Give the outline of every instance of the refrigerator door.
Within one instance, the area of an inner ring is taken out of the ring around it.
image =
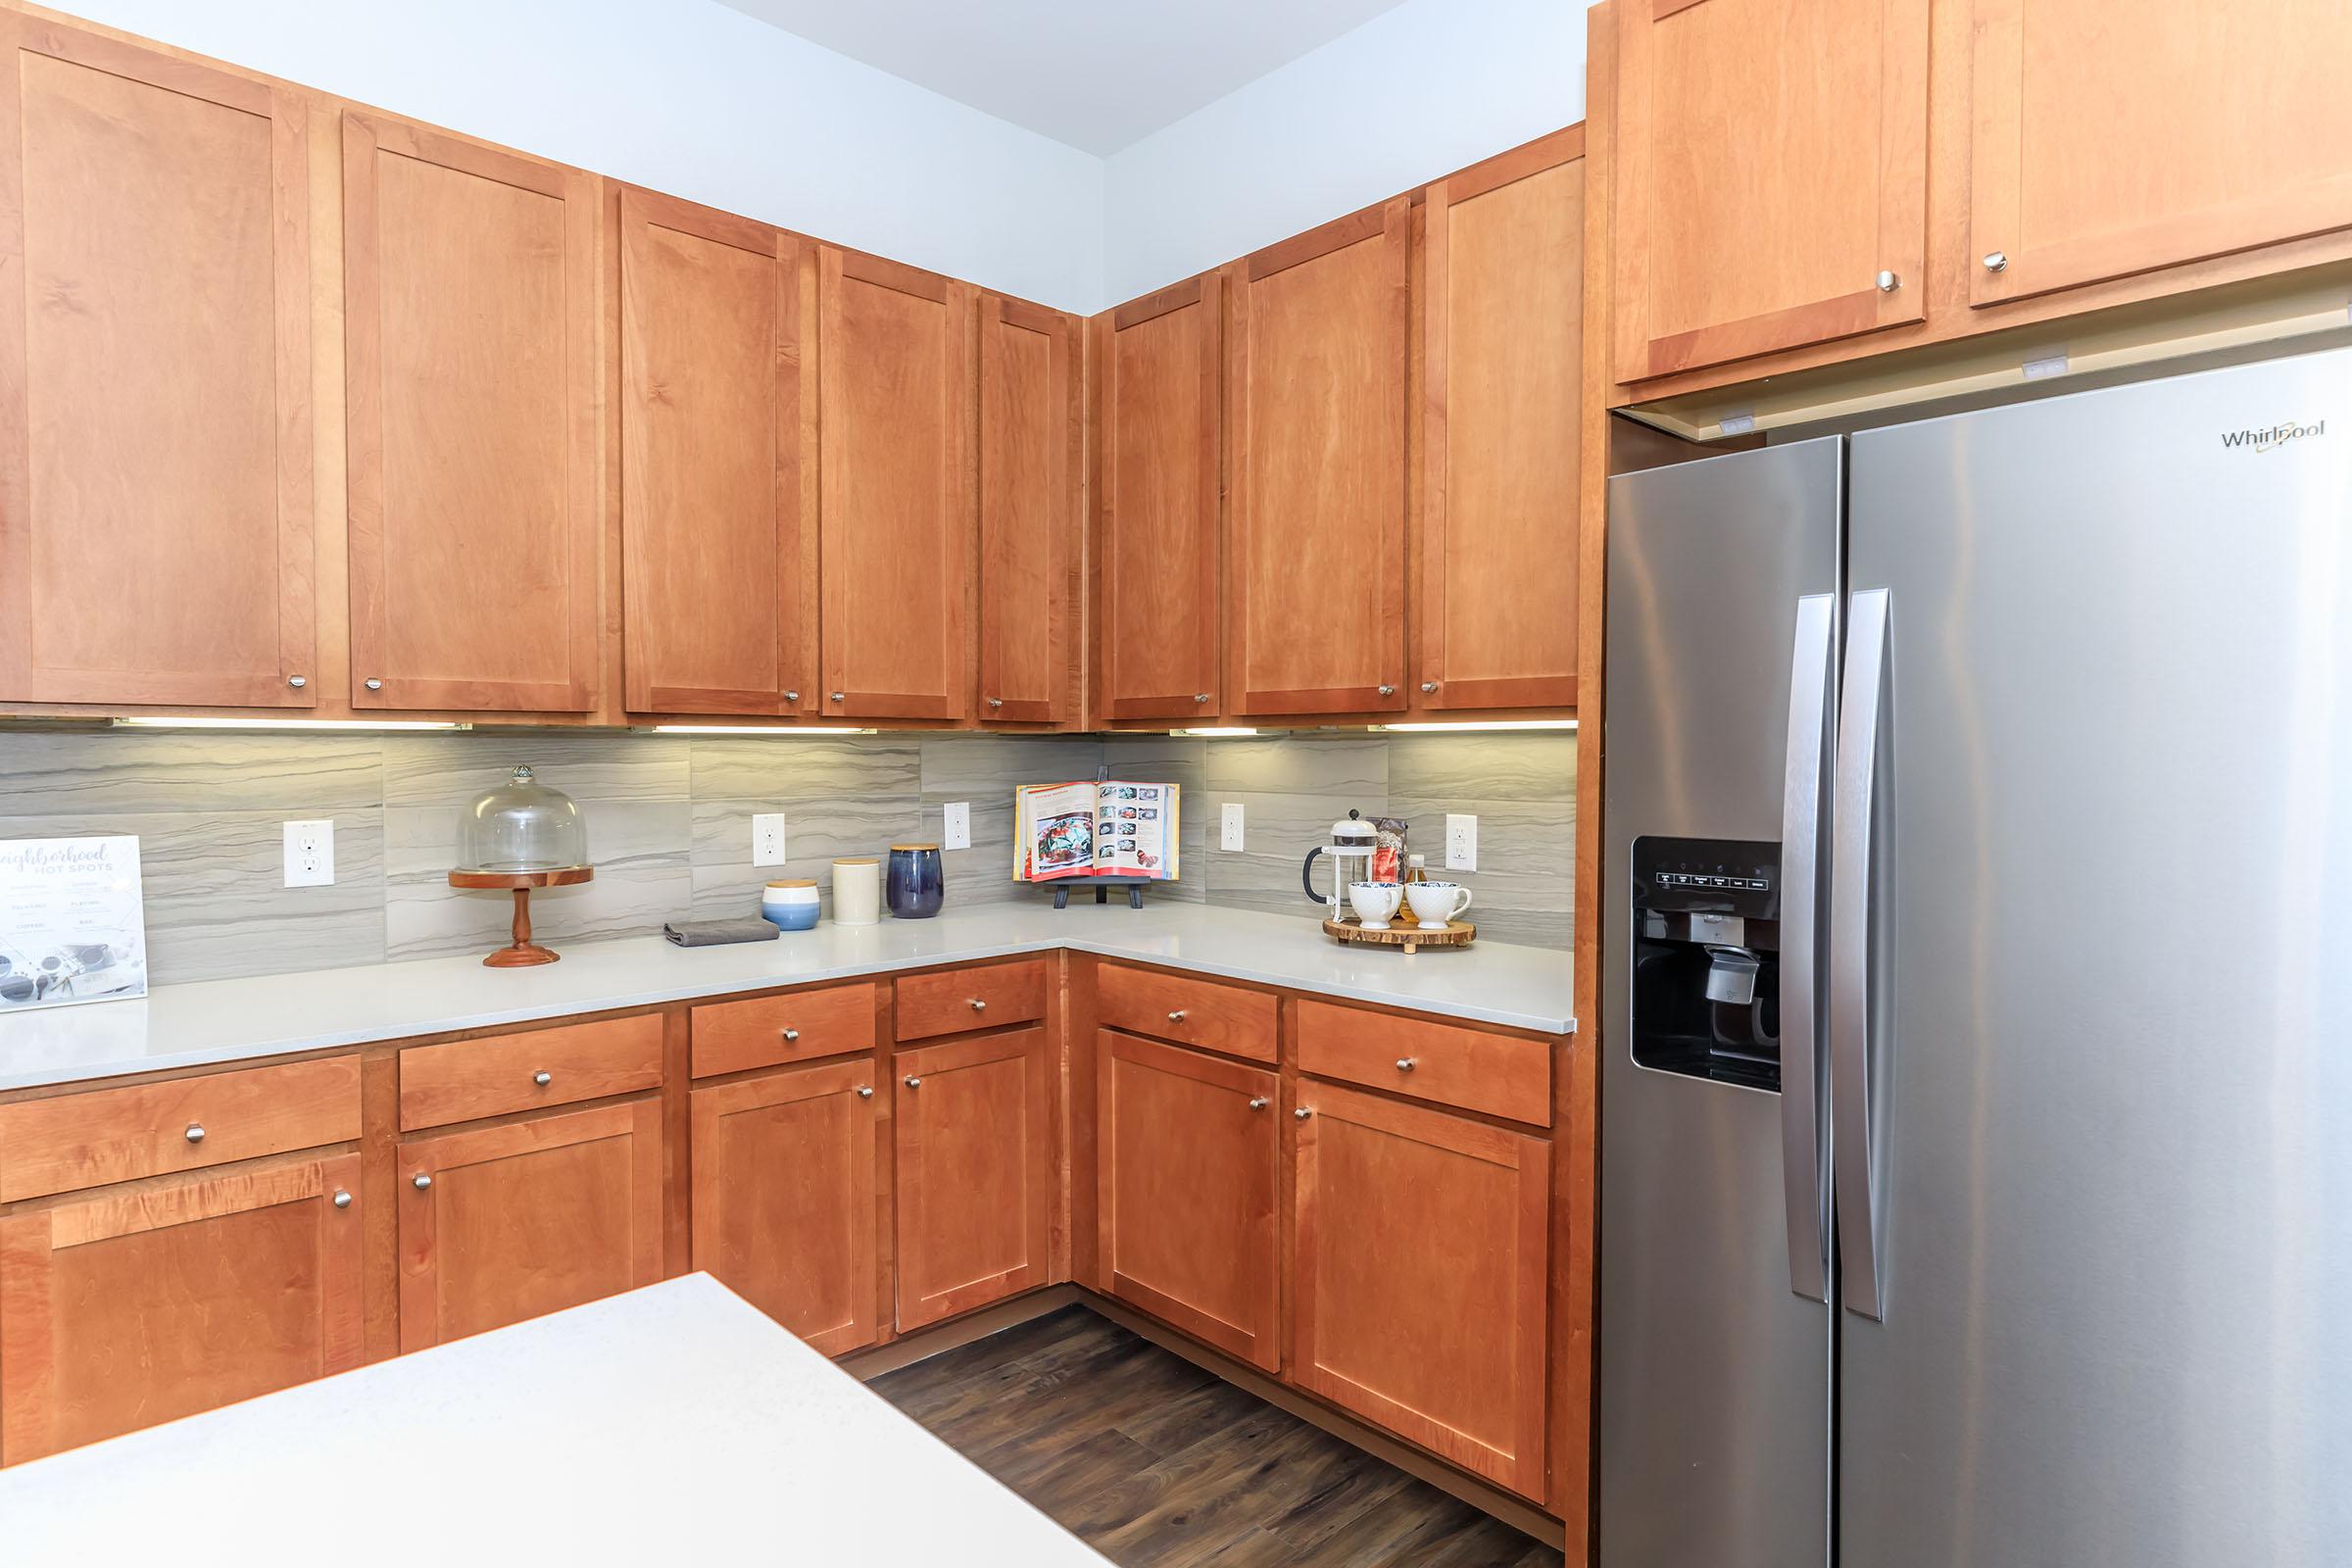
[[[1865,433],[1852,439],[1848,569],[1855,600],[1884,589],[1887,631],[1877,793],[1884,805],[1867,900],[1835,907],[1833,945],[1878,906],[1870,951],[1879,1322],[1849,1310],[1841,1325],[1839,1513],[1842,1568],[2321,1568],[2352,1552],[2352,357],[2337,351]],[[1850,1261],[1857,1225],[1842,1169],[1838,1225]]]
[[[1821,1240],[1790,1245],[1820,1219],[1819,1140],[1808,1129],[1813,1101],[1743,1086],[1744,1063],[1723,1079],[1640,1065],[1632,1049],[1636,845],[1673,841],[1734,842],[1767,860],[1783,839],[1790,777],[1819,764],[1827,718],[1790,747],[1791,669],[1810,672],[1798,718],[1824,710],[1838,565],[1842,442],[1835,437],[1623,476],[1611,484],[1604,868],[1600,1382],[1598,1560],[1606,1568],[1794,1568],[1829,1562],[1831,1309],[1792,1288],[1823,1289]],[[1809,937],[1781,922],[1784,1090],[1814,1089],[1815,1040],[1786,1038],[1812,980]],[[1775,898],[1792,898],[1786,865]],[[1744,957],[1727,979],[1745,985]]]

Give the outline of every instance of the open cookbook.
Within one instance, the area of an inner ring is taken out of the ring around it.
[[[1019,786],[1015,789],[1013,845],[1015,881],[1038,882],[1085,876],[1108,876],[1171,880],[1178,878],[1179,788],[1174,784],[1113,781],[1084,781],[1072,783]]]

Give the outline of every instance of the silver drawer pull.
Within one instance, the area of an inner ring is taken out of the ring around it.
[[[1263,1097],[1251,1097],[1247,1103],[1250,1111],[1261,1111],[1267,1107],[1269,1101]]]
[[[429,1190],[433,1184],[433,1178],[427,1173],[418,1173],[413,1178],[413,1186],[419,1191]]]
[[[857,1087],[856,1092],[860,1099],[870,1100],[874,1092],[871,1086],[860,1085]]]
[[[191,1122],[185,1130],[185,1140],[192,1145],[201,1144],[207,1136],[206,1129],[199,1123]]]
[[[969,1005],[973,1011],[984,1011],[988,1004],[983,999],[969,999]]]
[[[1412,1072],[1416,1066],[1416,1058],[1409,1057],[1397,1058],[1395,1065],[1398,1072]]]
[[[346,1209],[351,1205],[352,1196],[348,1191],[338,1190],[333,1194],[332,1200],[333,1206],[339,1209]]]
[[[540,1087],[548,1087],[552,1082],[552,1073],[542,1069],[533,1074],[533,1083]]]
[[[1300,1121],[1308,1119],[1312,1113],[1311,1109],[1307,1107],[1299,1107],[1294,1110],[1295,1118]]]
[[[919,1088],[921,1081],[920,1076],[908,1075],[904,1080],[905,1086],[911,1090]]]
[[[796,690],[787,690],[783,695],[788,703],[797,705],[801,700],[801,693]]]
[[[1167,1012],[1167,1020],[1172,1023],[1181,1023],[1187,1016],[1185,1009],[1174,1009]]]
[[[787,1027],[782,1030],[782,1039],[788,1043],[797,1042],[800,1037],[800,1032],[795,1028]]]

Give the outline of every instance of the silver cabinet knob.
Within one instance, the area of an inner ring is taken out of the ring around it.
[[[364,683],[367,690],[373,692],[382,690],[383,682],[378,678],[368,678]]]
[[[1261,1111],[1267,1107],[1269,1101],[1263,1097],[1251,1097],[1248,1102],[1248,1107],[1252,1111]]]
[[[199,1123],[191,1122],[187,1127],[184,1134],[186,1142],[192,1145],[201,1144],[207,1136],[205,1128]]]
[[[431,1175],[424,1173],[417,1173],[413,1180],[413,1185],[416,1190],[421,1191],[429,1190],[433,1184],[433,1179]]]
[[[846,701],[846,692],[840,691],[835,691],[830,693],[830,700],[837,704],[842,703]]]
[[[797,704],[802,699],[799,690],[788,690],[783,693],[786,702]]]
[[[1416,1063],[1415,1058],[1409,1057],[1397,1058],[1395,1064],[1397,1071],[1402,1072],[1409,1072],[1415,1069]]]
[[[988,706],[993,709],[1001,709],[1004,705],[1004,700],[999,697],[992,697],[988,699]]]
[[[301,689],[307,686],[307,677],[298,674],[288,676],[288,685],[295,689]]]
[[[1899,275],[1891,270],[1882,270],[1877,273],[1876,282],[1878,289],[1882,292],[1893,293],[1900,285]]]
[[[533,1083],[540,1087],[546,1087],[552,1083],[552,1073],[542,1069],[533,1074]]]
[[[1983,259],[1983,266],[1987,271],[1998,272],[2005,270],[2009,261],[2004,252],[1996,250],[1985,254]]]
[[[1193,700],[1198,704],[1206,704],[1210,699],[1210,694],[1205,692],[1195,694]]]
[[[352,1196],[348,1191],[338,1190],[332,1195],[332,1205],[338,1209],[346,1209],[351,1205]]]
[[[1308,1119],[1312,1113],[1310,1108],[1304,1107],[1295,1108],[1294,1114],[1296,1119],[1301,1121]]]
[[[1393,685],[1383,684],[1376,688],[1378,695],[1383,697],[1394,696],[1396,689]]]
[[[797,1028],[786,1027],[781,1031],[782,1039],[787,1043],[795,1043],[801,1037],[800,1032]]]
[[[857,1087],[856,1092],[860,1099],[869,1100],[873,1097],[874,1092],[871,1086],[861,1085]]]
[[[1168,1011],[1166,1015],[1168,1021],[1172,1023],[1181,1023],[1187,1016],[1186,1010],[1181,1008]]]
[[[969,1005],[973,1011],[984,1011],[988,1004],[983,999],[969,999]]]
[[[1420,691],[1425,694],[1435,694],[1439,689],[1439,682],[1432,680],[1427,680],[1420,683]]]
[[[920,1076],[908,1075],[902,1081],[909,1090],[919,1088],[921,1081]]]

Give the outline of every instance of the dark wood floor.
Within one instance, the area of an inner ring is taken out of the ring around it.
[[[1080,1306],[1069,1307],[875,1379],[874,1390],[1124,1568],[1366,1568],[1396,1563],[1432,1568],[1551,1568],[1562,1556],[1449,1495],[1277,1408]]]

